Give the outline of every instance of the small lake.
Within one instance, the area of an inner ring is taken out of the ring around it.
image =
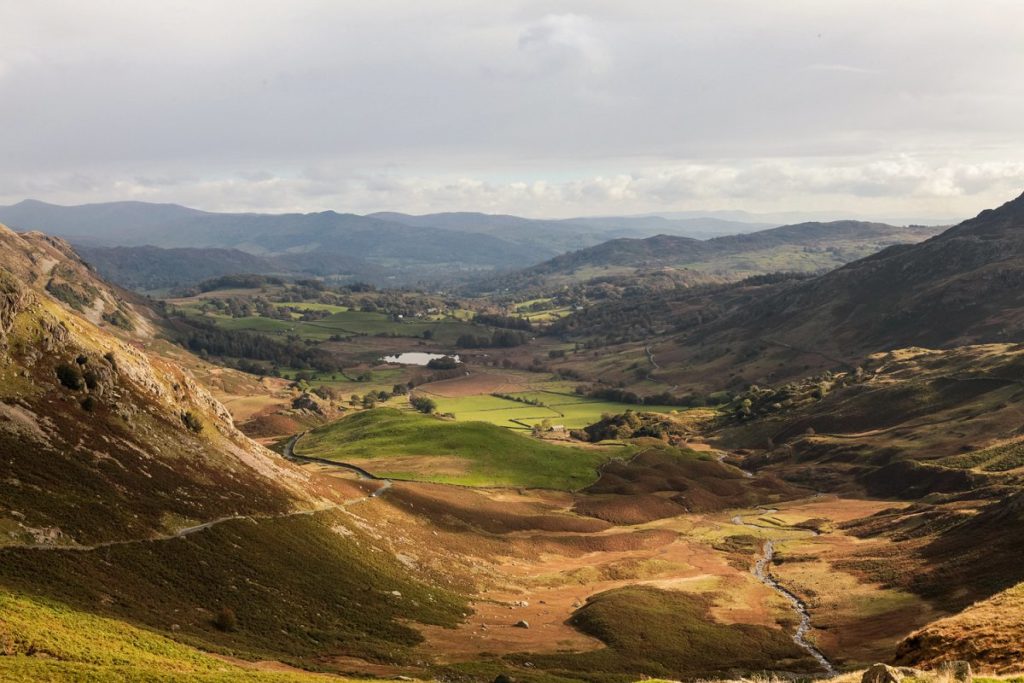
[[[454,358],[458,363],[461,360],[457,354],[442,354],[422,352],[406,352],[401,354],[385,356],[381,359],[385,362],[406,365],[426,366],[431,360],[438,359],[448,356]]]

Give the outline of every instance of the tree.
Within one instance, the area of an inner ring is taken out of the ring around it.
[[[75,391],[80,390],[86,385],[81,370],[77,366],[66,363],[62,363],[56,367],[56,373],[59,380],[62,385],[67,388]]]
[[[437,409],[437,405],[435,401],[425,396],[417,396],[419,395],[410,397],[410,404],[418,411],[427,414],[434,413]]]

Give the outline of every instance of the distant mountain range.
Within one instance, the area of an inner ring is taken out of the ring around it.
[[[714,219],[689,218],[676,220],[654,217],[541,220],[475,213],[449,213],[415,216],[397,213],[381,213],[365,216],[330,211],[301,214],[212,213],[172,204],[125,202],[62,206],[27,199],[15,205],[0,207],[0,222],[20,231],[36,230],[60,236],[81,247],[92,247],[88,257],[109,262],[118,255],[100,256],[99,247],[158,247],[172,249],[235,249],[254,256],[274,257],[269,266],[276,270],[297,270],[306,274],[335,275],[396,283],[407,283],[480,270],[506,270],[526,267],[570,250],[590,246],[621,236],[641,237],[661,233],[701,237],[756,229],[765,226]],[[207,254],[202,259],[212,264],[225,254]],[[152,261],[158,257],[151,251],[139,254]]]
[[[243,272],[326,277],[342,281],[360,280],[382,285],[454,283],[486,274],[486,282],[512,288],[539,280],[579,279],[608,268],[628,269],[654,267],[686,267],[721,280],[780,270],[813,272],[833,268],[894,243],[917,241],[932,234],[934,229],[847,221],[774,227],[772,223],[744,222],[717,217],[688,216],[676,218],[660,216],[597,217],[550,220],[466,212],[417,215],[384,212],[364,216],[330,211],[302,214],[213,213],[171,204],[122,202],[67,206],[29,200],[0,208],[0,222],[20,231],[41,231],[68,239],[104,276],[121,285],[140,290],[153,290],[191,284],[206,278]],[[495,279],[495,273],[512,273]]]
[[[679,236],[662,235],[641,239],[621,238],[562,255],[501,278],[489,280],[485,285],[491,292],[503,289],[541,288],[613,275],[630,275],[642,269],[685,269],[693,272],[691,279],[737,280],[747,276],[779,271],[816,272],[832,269],[895,244],[915,243],[936,234],[942,228],[923,226],[899,227],[885,224],[854,221],[836,221],[827,223],[804,223],[702,240]]]

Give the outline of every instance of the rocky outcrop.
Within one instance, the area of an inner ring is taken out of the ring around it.
[[[21,285],[15,277],[4,269],[0,268],[0,344],[4,343],[16,316],[27,304],[30,295],[27,289]]]
[[[862,676],[861,683],[901,683],[904,677],[903,673],[894,667],[879,663],[867,669]]]

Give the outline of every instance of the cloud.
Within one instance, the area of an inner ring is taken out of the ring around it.
[[[217,208],[371,210],[480,209],[551,215],[675,209],[698,203],[734,208],[823,206],[966,213],[1020,180],[1018,161],[1024,158],[1018,123],[1024,118],[1024,59],[1017,28],[1024,23],[1024,3],[994,2],[968,6],[955,0],[896,4],[878,0],[796,3],[783,12],[758,0],[655,1],[628,6],[614,0],[478,3],[456,1],[357,3],[311,0],[275,3],[210,0],[201,3],[55,2],[0,4],[0,25],[7,29],[0,65],[0,180],[6,201],[28,196],[59,201],[151,198]]]
[[[575,14],[549,14],[526,27],[519,36],[518,45],[520,51],[546,69],[556,71],[569,68],[592,73],[602,72],[608,67],[610,60],[606,46],[596,36],[594,23],[587,17]]]
[[[800,210],[821,212],[822,217],[871,214],[894,219],[911,214],[934,218],[966,217],[1018,194],[1024,186],[1024,162],[938,163],[903,155],[860,163],[848,160],[768,160],[665,164],[642,168],[629,173],[587,175],[558,179],[500,179],[462,175],[445,176],[384,173],[357,173],[338,165],[292,174],[277,174],[263,169],[210,178],[189,175],[161,177],[142,175],[126,178],[75,175],[40,182],[10,181],[7,200],[44,195],[62,203],[122,199],[181,203],[209,210],[290,212],[333,209],[363,213],[397,208],[416,213],[465,210],[553,217],[740,208],[763,211]],[[798,205],[789,200],[794,196],[802,198]]]
[[[877,73],[878,70],[843,64],[814,64],[803,67],[804,71],[835,73],[864,74],[870,74]]]

